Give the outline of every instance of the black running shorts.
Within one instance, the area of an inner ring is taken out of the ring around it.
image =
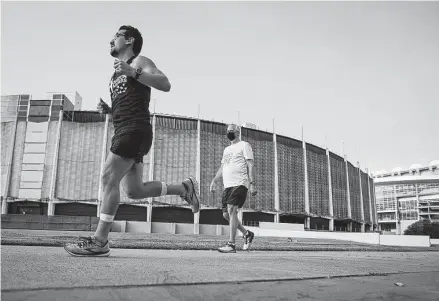
[[[125,158],[131,158],[135,160],[135,163],[143,163],[143,156],[147,154],[150,150],[152,145],[153,135],[152,131],[152,127],[150,124],[144,131],[140,132],[127,132],[117,133],[113,136],[110,151],[115,154]]]
[[[227,206],[228,204],[236,206],[238,206],[238,208],[242,208],[246,200],[248,190],[245,186],[241,185],[240,186],[230,187],[225,189],[223,193],[222,200],[222,210],[223,212],[227,212]]]

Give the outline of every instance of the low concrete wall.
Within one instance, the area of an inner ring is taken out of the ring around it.
[[[175,234],[185,234],[187,235],[194,234],[194,224],[180,223],[176,223]]]
[[[290,231],[286,230],[266,229],[261,229],[260,227],[258,235],[261,236],[287,237],[294,238],[303,238],[326,239],[333,239],[347,241],[352,241],[362,243],[375,244],[379,244],[379,233],[351,233],[329,232],[307,231]]]
[[[272,229],[281,230],[300,231],[305,231],[304,225],[302,224],[279,223],[266,222],[259,222],[259,228],[262,229]]]
[[[124,232],[135,233],[152,233],[152,226],[150,222],[129,221],[126,221],[126,231]]]
[[[431,239],[427,236],[384,235],[376,233],[349,233],[337,232],[300,231],[287,230],[292,228],[296,229],[304,225],[260,222],[261,227],[244,227],[247,229],[254,232],[256,236],[288,237],[295,238],[331,239],[356,242],[370,244],[379,244],[391,246],[400,246],[429,247],[433,244],[439,244],[439,239]],[[60,230],[95,231],[98,221],[98,217],[70,216],[17,215],[8,214],[1,216],[1,226],[5,229]],[[136,221],[114,221],[111,230],[113,232],[150,233],[189,234],[193,234],[199,231],[199,234],[229,236],[229,225],[208,225],[202,224],[195,226],[194,224],[174,223],[165,223],[155,222],[151,223]],[[238,229],[237,235],[242,236]]]
[[[407,235],[396,235],[394,236],[380,235],[380,244],[382,245],[393,246],[401,246],[422,247],[429,247],[431,246],[430,242],[430,238],[429,236]]]
[[[152,222],[151,229],[151,233],[160,233],[175,234],[176,232],[176,224],[174,223],[168,223],[156,222]]]
[[[212,225],[200,224],[199,227],[199,233],[205,235],[217,235],[217,225]]]
[[[221,235],[224,235],[229,236],[230,234],[230,226],[228,225],[221,225]],[[239,233],[239,230],[238,231]]]
[[[125,221],[121,221],[115,220],[112,225],[111,228],[111,232],[126,232],[126,226],[127,222]]]
[[[56,216],[34,215],[18,214],[20,215],[11,214],[1,215],[1,227],[4,229],[19,229],[42,230],[57,230],[90,231],[94,231],[97,225],[98,219],[97,217],[78,216]]]

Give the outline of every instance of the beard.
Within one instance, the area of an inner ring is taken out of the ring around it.
[[[116,49],[114,48],[113,47],[110,51],[110,55],[114,57],[117,57],[118,53]]]

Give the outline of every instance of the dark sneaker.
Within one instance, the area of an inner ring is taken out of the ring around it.
[[[193,213],[197,213],[199,210],[200,205],[199,203],[198,188],[198,184],[197,180],[193,177],[189,177],[189,178],[182,182],[182,183],[186,189],[186,193],[183,195],[181,195],[181,198],[185,201],[191,205],[192,211]]]
[[[230,242],[229,242],[223,247],[218,248],[218,251],[224,253],[236,253],[236,249],[235,244],[233,244]]]
[[[95,237],[91,236],[92,237],[81,237],[79,238],[81,241],[77,243],[69,243],[64,246],[64,248],[70,255],[75,256],[80,256],[85,257],[83,256],[98,257],[106,257],[110,255],[109,241],[103,244],[97,241]]]
[[[248,230],[247,231],[244,237],[244,239],[245,241],[243,246],[243,250],[248,250],[250,247],[254,238],[254,233]]]

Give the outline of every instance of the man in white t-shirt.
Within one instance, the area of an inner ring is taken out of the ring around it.
[[[242,250],[248,250],[254,238],[254,233],[244,228],[238,218],[238,210],[244,205],[247,195],[248,189],[253,196],[257,194],[255,186],[255,173],[253,152],[250,143],[240,140],[239,135],[240,131],[237,125],[232,124],[227,127],[227,138],[231,141],[231,145],[225,148],[221,162],[221,166],[211,184],[210,191],[215,194],[215,185],[222,177],[224,186],[224,190],[222,198],[223,217],[229,221],[230,231],[230,239],[226,246],[219,248],[218,251],[225,253],[236,253],[235,239],[237,230],[238,229],[243,233],[245,242]]]

